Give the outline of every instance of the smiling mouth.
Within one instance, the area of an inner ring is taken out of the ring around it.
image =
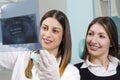
[[[98,50],[99,47],[94,45],[89,45],[90,49],[91,50],[95,51]]]
[[[49,44],[52,42],[51,40],[47,39],[43,39],[44,43]]]

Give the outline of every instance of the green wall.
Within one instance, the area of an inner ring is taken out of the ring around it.
[[[79,58],[79,54],[82,54],[80,53],[81,51],[79,50],[83,50],[81,48],[83,47],[77,47],[79,46],[79,42],[86,37],[85,36],[85,35],[87,28],[88,25],[93,18],[93,0],[67,0],[67,14],[70,21],[71,28],[72,38],[72,58],[71,63],[75,64],[76,63],[80,62],[82,60]]]

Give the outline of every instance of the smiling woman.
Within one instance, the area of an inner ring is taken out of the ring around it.
[[[88,29],[86,34],[85,45],[84,52],[83,56],[84,62],[76,64],[74,65],[79,69],[80,73],[80,80],[111,80],[115,80],[120,79],[120,63],[119,59],[116,58],[116,54],[117,55],[119,50],[118,39],[118,35],[117,28],[114,22],[110,17],[106,16],[107,17],[98,17],[96,18],[89,24]]]
[[[54,54],[54,55],[56,58],[59,66],[60,76],[60,80],[79,80],[79,75],[78,71],[74,66],[70,64],[71,54],[71,38],[70,27],[69,22],[66,15],[62,12],[58,10],[51,10],[49,11],[45,14],[41,20],[40,25],[40,32],[41,36],[40,38],[43,49],[45,49],[49,51],[50,53]],[[70,70],[72,71],[69,71]]]

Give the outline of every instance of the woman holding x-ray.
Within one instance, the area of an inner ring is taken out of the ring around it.
[[[5,52],[1,52],[0,55],[0,70],[4,69],[5,68],[13,70],[12,79],[13,80],[79,80],[79,73],[78,69],[71,64],[70,65],[71,51],[71,38],[69,22],[66,16],[63,12],[56,10],[49,10],[42,18],[40,24],[40,38],[43,49],[42,50],[30,51],[25,51]]]

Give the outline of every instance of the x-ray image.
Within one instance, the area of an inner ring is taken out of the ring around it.
[[[16,44],[31,43],[37,43],[38,41],[37,37],[36,24],[36,15],[34,14],[29,14],[31,15],[27,15],[15,17],[9,18],[5,18],[1,20],[2,32],[2,41],[3,45],[12,44]]]

